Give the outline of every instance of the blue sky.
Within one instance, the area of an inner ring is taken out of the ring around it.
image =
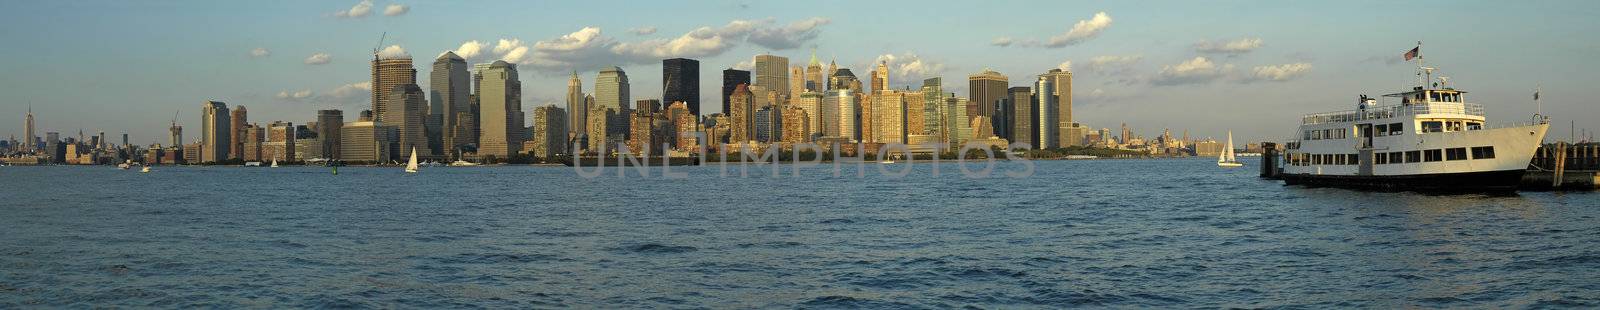
[[[1580,128],[1600,128],[1592,103],[1600,94],[1593,85],[1600,67],[1599,3],[1587,1],[1491,2],[1465,1],[1345,1],[1324,3],[1249,1],[1025,1],[990,3],[975,1],[569,1],[565,2],[373,0],[363,15],[360,1],[0,1],[0,112],[0,137],[22,134],[22,117],[31,101],[42,131],[130,133],[135,143],[165,142],[165,127],[175,111],[186,128],[197,127],[200,102],[212,99],[249,107],[252,122],[309,122],[317,109],[340,108],[350,117],[368,106],[368,93],[358,86],[369,79],[366,62],[381,33],[389,32],[384,45],[397,45],[417,59],[420,85],[427,86],[428,66],[436,55],[474,40],[483,44],[472,62],[512,59],[521,64],[525,108],[561,102],[567,74],[578,69],[589,91],[599,66],[616,63],[629,73],[634,99],[660,98],[660,58],[684,56],[701,60],[703,108],[719,110],[720,69],[747,65],[752,55],[769,52],[803,65],[813,49],[825,61],[832,59],[863,77],[877,59],[893,59],[895,87],[916,84],[924,77],[943,76],[949,89],[965,96],[965,76],[989,67],[1009,76],[1014,87],[1030,85],[1034,76],[1067,63],[1075,75],[1075,112],[1078,122],[1114,130],[1124,121],[1145,137],[1166,129],[1219,139],[1229,129],[1241,140],[1281,139],[1293,131],[1299,114],[1351,109],[1358,94],[1379,95],[1412,86],[1414,65],[1398,61],[1401,53],[1424,40],[1423,55],[1473,101],[1487,105],[1492,123],[1525,120],[1533,113],[1532,90],[1542,84],[1545,112],[1562,125],[1575,120]]]

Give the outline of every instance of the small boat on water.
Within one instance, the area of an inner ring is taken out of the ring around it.
[[[456,160],[456,161],[449,163],[448,166],[455,167],[465,167],[478,166],[479,164],[466,161],[462,160]]]
[[[118,165],[118,169],[123,170],[127,170],[131,168],[131,164],[132,164],[131,160],[127,160],[127,161]]]
[[[271,168],[275,168],[279,167],[278,163],[275,158],[273,160],[270,165]]]
[[[1227,138],[1227,142],[1219,157],[1217,164],[1220,167],[1229,168],[1242,167],[1243,165],[1241,162],[1237,161],[1234,151],[1234,145],[1230,129]]]
[[[410,173],[415,173],[419,172],[418,168],[419,168],[417,153],[415,148],[413,148],[409,160],[405,169],[405,172]]]
[[[151,168],[149,166],[145,166],[139,171],[142,173],[147,173],[151,172]]]

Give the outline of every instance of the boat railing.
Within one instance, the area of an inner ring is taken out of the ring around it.
[[[1308,125],[1344,122],[1351,122],[1374,119],[1390,118],[1399,116],[1429,114],[1457,114],[1477,116],[1486,116],[1482,104],[1453,102],[1433,102],[1431,103],[1413,103],[1370,107],[1365,109],[1309,114],[1302,116],[1302,125]]]

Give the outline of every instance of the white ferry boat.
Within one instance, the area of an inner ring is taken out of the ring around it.
[[[1464,91],[1435,84],[1383,96],[1383,101],[1362,95],[1357,110],[1304,115],[1296,139],[1286,142],[1281,177],[1287,185],[1323,186],[1389,190],[1447,191],[1510,191],[1515,190],[1548,129],[1548,118],[1537,114],[1528,122],[1498,126],[1488,125],[1482,105],[1466,102]],[[1425,80],[1430,80],[1433,69],[1419,66],[1419,70],[1429,73]]]

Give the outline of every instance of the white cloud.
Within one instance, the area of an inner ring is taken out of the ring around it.
[[[748,38],[748,42],[764,47],[776,50],[781,50],[795,48],[810,40],[815,39],[820,31],[819,27],[830,23],[831,19],[820,17],[815,17],[795,22],[781,28],[761,27],[754,28]]]
[[[363,81],[354,83],[346,84],[335,88],[328,93],[328,95],[337,98],[367,97],[370,96],[372,86],[370,81]]]
[[[1114,74],[1127,73],[1132,70],[1133,65],[1142,60],[1142,55],[1103,55],[1091,58],[1087,63],[1082,66],[1083,71],[1100,74]]]
[[[1014,42],[1013,38],[1009,37],[996,37],[991,43],[991,45],[996,46],[1003,47],[1007,47],[1013,44]]]
[[[890,73],[890,80],[909,81],[918,80],[922,78],[935,76],[945,71],[945,64],[930,60],[926,60],[915,54],[910,52],[906,52],[898,55],[892,54],[884,54],[877,57],[874,63],[887,62]]]
[[[348,10],[339,11],[335,13],[335,17],[348,18],[362,18],[370,14],[373,6],[372,0],[362,0],[353,6]]]
[[[1195,58],[1173,65],[1164,66],[1156,79],[1151,82],[1158,85],[1201,84],[1211,82],[1223,76],[1234,68],[1232,64],[1218,65],[1204,57],[1195,57]]]
[[[753,59],[747,59],[737,63],[731,67],[732,69],[743,70],[750,70],[754,67]]]
[[[484,54],[483,50],[488,46],[484,43],[476,40],[471,40],[463,43],[456,49],[452,52],[465,59],[472,59]]]
[[[1294,79],[1304,75],[1312,69],[1312,65],[1308,63],[1290,63],[1292,64],[1271,65],[1254,67],[1251,74],[1250,79],[1262,81],[1286,81]]]
[[[303,62],[308,65],[320,65],[327,64],[331,62],[331,55],[324,53],[315,53],[306,58]]]
[[[500,59],[512,63],[523,63],[527,55],[529,48],[519,39],[500,39],[492,51]]]
[[[1223,42],[1205,41],[1194,44],[1196,51],[1204,53],[1229,54],[1241,54],[1248,53],[1262,46],[1264,42],[1259,38],[1243,38],[1235,40]]]
[[[258,48],[253,49],[249,52],[249,56],[258,58],[261,57],[266,57],[271,55],[271,51],[265,48],[258,47]]]
[[[392,45],[382,49],[378,53],[379,59],[407,59],[411,58],[410,54],[401,47],[397,45]]]
[[[1068,60],[1058,64],[1057,69],[1059,69],[1065,71],[1071,71],[1072,61]]]
[[[292,92],[292,93],[286,90],[284,91],[280,91],[276,96],[277,98],[282,99],[303,99],[308,98],[312,96],[312,91],[308,89]]]
[[[409,6],[401,4],[388,4],[385,8],[383,15],[388,16],[397,16],[406,14],[409,10]]]
[[[638,35],[648,35],[653,34],[657,32],[657,28],[648,26],[646,27],[640,27],[634,28],[627,30],[631,33]]]
[[[702,57],[720,54],[735,46],[734,39],[725,37],[724,32],[708,27],[702,27],[671,40],[661,39],[648,40],[636,43],[618,43],[611,50],[617,54],[647,61],[656,59],[680,57]]]
[[[1102,11],[1095,14],[1088,20],[1080,20],[1067,32],[1050,38],[1041,46],[1052,48],[1064,47],[1070,45],[1075,45],[1096,37],[1113,22],[1109,15]]]

